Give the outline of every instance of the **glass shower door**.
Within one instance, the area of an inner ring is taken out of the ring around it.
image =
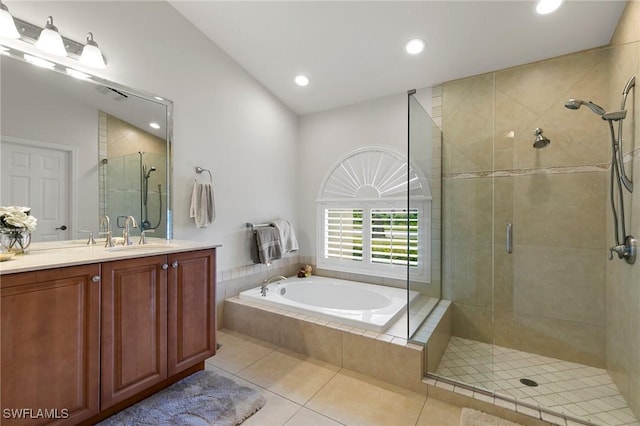
[[[409,160],[408,199],[407,207],[408,215],[407,239],[409,247],[409,258],[407,274],[408,306],[408,336],[409,340],[425,344],[429,333],[424,324],[425,320],[440,299],[441,295],[441,223],[441,131],[417,99],[415,91],[409,91],[408,96],[408,156]],[[431,102],[430,98],[425,101]]]

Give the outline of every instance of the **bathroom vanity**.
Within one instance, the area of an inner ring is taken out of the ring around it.
[[[92,424],[203,368],[205,359],[215,355],[215,305],[216,245],[172,241],[144,246],[117,247],[111,250],[98,246],[84,246],[44,249],[0,263],[1,381],[2,424]]]

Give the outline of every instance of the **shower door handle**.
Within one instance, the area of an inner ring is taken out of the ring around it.
[[[506,226],[506,252],[510,255],[513,251],[513,225],[509,222]]]

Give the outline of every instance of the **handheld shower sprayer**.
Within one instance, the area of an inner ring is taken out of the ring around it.
[[[615,241],[616,245],[610,248],[609,259],[613,259],[613,254],[616,253],[619,259],[623,259],[629,264],[634,264],[637,256],[637,241],[633,236],[626,233],[626,226],[624,200],[623,187],[629,192],[633,192],[633,183],[627,174],[624,165],[622,141],[623,122],[627,115],[625,107],[628,94],[635,85],[635,76],[632,76],[627,82],[623,90],[621,109],[607,112],[601,107],[593,102],[574,99],[570,99],[564,104],[566,108],[576,110],[585,105],[607,122],[610,130],[612,153],[610,171],[609,190],[611,207],[613,219]],[[618,131],[617,138],[613,125],[613,121],[618,122]]]
[[[590,101],[586,101],[575,99],[570,99],[565,103],[565,107],[569,109],[575,110],[579,109],[583,105],[584,105],[590,108],[592,112],[596,114],[601,116],[605,114],[605,110],[598,105]]]

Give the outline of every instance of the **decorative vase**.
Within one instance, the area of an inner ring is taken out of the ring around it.
[[[28,253],[28,250],[31,243],[31,232],[22,228],[0,228],[0,245],[4,251],[19,254],[24,254]]]

